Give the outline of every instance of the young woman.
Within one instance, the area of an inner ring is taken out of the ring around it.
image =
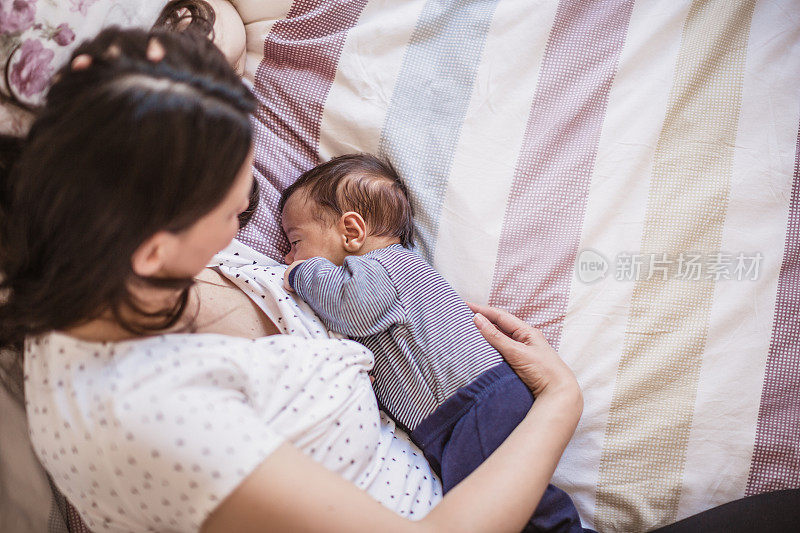
[[[537,398],[525,420],[481,467],[441,499],[441,486],[409,439],[378,411],[367,374],[372,356],[356,343],[333,339],[281,289],[281,267],[232,240],[252,192],[252,141],[248,115],[255,102],[220,52],[204,38],[190,34],[109,30],[77,49],[70,65],[60,70],[47,101],[13,165],[3,163],[0,196],[0,343],[24,345],[27,410],[33,447],[54,480],[93,530],[263,531],[518,531],[530,517],[581,415],[582,397],[574,377],[538,332],[500,310],[477,306],[476,324],[489,341],[503,354]]]

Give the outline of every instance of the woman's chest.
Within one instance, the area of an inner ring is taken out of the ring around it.
[[[217,333],[254,339],[279,333],[278,328],[254,302],[241,290],[231,283],[228,279],[211,269],[205,269],[197,278],[196,288],[198,299],[202,303],[195,319],[196,333]]]

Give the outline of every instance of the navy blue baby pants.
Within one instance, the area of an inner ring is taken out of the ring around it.
[[[502,443],[528,412],[534,400],[530,391],[505,362],[482,373],[468,385],[460,389],[429,416],[412,432],[411,437],[422,450],[434,470],[440,475],[445,494],[479,466]],[[549,484],[533,516],[523,531],[534,532],[583,533],[578,513],[570,497],[561,489]]]

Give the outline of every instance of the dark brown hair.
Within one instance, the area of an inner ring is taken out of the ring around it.
[[[153,29],[161,28],[179,32],[195,32],[213,42],[215,35],[214,26],[216,19],[216,14],[212,6],[204,0],[171,0],[163,8],[154,24]],[[247,209],[239,215],[240,228],[242,228],[249,222],[258,206],[260,198],[260,186],[258,181],[254,179],[250,194],[250,201]]]
[[[369,154],[345,154],[304,172],[293,184],[283,191],[279,204],[281,213],[290,196],[299,191],[304,192],[315,208],[314,215],[325,223],[332,223],[347,211],[358,212],[364,219],[371,235],[397,237],[405,248],[414,245],[415,232],[413,222],[413,212],[407,189],[394,168],[389,162]]]
[[[189,31],[196,32],[212,41],[215,37],[213,26],[216,20],[216,15],[212,6],[203,0],[170,0],[162,10],[153,26],[154,29],[159,28],[182,32]]]
[[[132,270],[131,255],[147,239],[158,231],[182,232],[214,208],[226,197],[251,147],[252,135],[249,117],[256,100],[227,63],[221,52],[207,39],[198,34],[109,28],[76,49],[73,55],[91,54],[91,67],[75,71],[67,64],[59,70],[45,104],[25,141],[3,140],[0,178],[0,345],[18,344],[25,336],[77,325],[110,311],[123,327],[137,334],[172,327],[184,312],[192,279],[139,278]],[[180,295],[172,306],[154,313],[144,311],[129,289],[129,283],[172,289]],[[156,64],[145,57],[150,38],[156,38],[166,50],[165,58]],[[121,319],[120,309],[129,309],[142,319],[132,324]],[[121,51],[118,55],[107,53],[113,44]]]

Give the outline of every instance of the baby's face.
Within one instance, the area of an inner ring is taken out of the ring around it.
[[[337,265],[342,265],[345,258],[348,254],[344,247],[344,234],[340,232],[337,224],[327,225],[314,216],[314,208],[301,190],[291,195],[285,204],[282,214],[282,226],[291,246],[289,253],[284,258],[287,265],[295,261],[307,259],[313,257],[324,257]]]

